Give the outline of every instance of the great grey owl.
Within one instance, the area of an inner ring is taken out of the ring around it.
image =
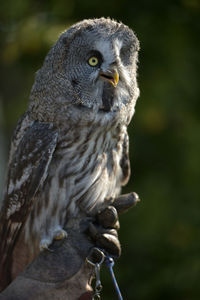
[[[74,25],[61,35],[46,57],[42,67],[37,73],[31,92],[28,109],[18,123],[12,140],[9,160],[6,189],[1,213],[0,226],[0,273],[1,279],[13,271],[12,257],[17,248],[25,244],[29,255],[33,258],[39,249],[48,248],[54,238],[62,238],[66,236],[63,227],[70,218],[80,215],[85,216],[93,216],[102,206],[106,207],[106,199],[117,196],[120,192],[122,186],[126,184],[130,176],[127,127],[131,120],[139,93],[136,76],[139,42],[131,29],[124,25],[110,19],[101,18],[85,20]]]

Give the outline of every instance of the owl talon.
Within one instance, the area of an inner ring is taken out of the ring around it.
[[[66,231],[62,229],[61,229],[57,231],[56,231],[54,235],[54,239],[57,240],[61,240],[67,237],[68,235]]]
[[[54,251],[49,248],[49,243],[46,241],[41,241],[40,243],[40,247],[39,247],[41,252],[45,250],[49,250],[47,251],[52,252]]]

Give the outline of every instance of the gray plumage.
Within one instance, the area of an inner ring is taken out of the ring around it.
[[[128,150],[128,142],[127,127],[133,115],[135,104],[139,94],[136,77],[137,63],[137,55],[139,47],[138,41],[131,29],[121,23],[109,19],[102,18],[90,20],[85,20],[74,25],[61,35],[46,57],[42,68],[37,72],[35,82],[31,91],[29,107],[27,111],[18,123],[12,142],[9,162],[7,184],[1,215],[0,242],[0,248],[1,266],[5,266],[18,240],[22,239],[36,254],[40,244],[50,244],[57,233],[71,217],[93,215],[102,207],[106,205],[106,199],[117,196],[120,192],[122,186],[127,183],[130,173]],[[0,277],[3,272],[0,267]]]

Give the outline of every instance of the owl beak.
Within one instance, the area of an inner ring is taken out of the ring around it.
[[[107,81],[111,84],[116,88],[117,85],[119,80],[119,74],[117,70],[115,69],[111,69],[113,70],[109,70],[105,72],[101,71],[100,72],[99,74],[102,79],[103,77],[103,80]]]

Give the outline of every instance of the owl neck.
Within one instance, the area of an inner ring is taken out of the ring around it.
[[[134,108],[135,104],[132,100],[128,105],[124,106],[119,110],[115,111],[105,112],[106,111],[86,107],[78,105],[74,105],[67,103],[61,98],[56,100],[56,103],[50,105],[48,101],[38,101],[36,100],[30,104],[28,111],[29,111],[30,117],[33,121],[36,120],[40,122],[44,122],[53,123],[57,127],[61,129],[67,130],[74,127],[81,127],[99,126],[105,128],[112,128],[124,125],[128,126],[134,113]]]

